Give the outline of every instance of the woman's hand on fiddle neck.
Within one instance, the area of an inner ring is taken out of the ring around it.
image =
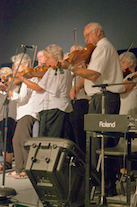
[[[68,68],[70,64],[68,61],[64,60],[62,60],[62,59],[58,61],[57,66],[63,68],[64,69],[68,69]]]

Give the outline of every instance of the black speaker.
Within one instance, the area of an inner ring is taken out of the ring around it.
[[[29,152],[28,158],[25,170],[37,194],[44,206],[80,206],[84,204],[85,188],[85,156],[83,152],[71,141],[67,139],[56,138],[50,137],[39,137],[37,138],[31,138],[26,141],[24,145],[25,149]]]
[[[72,207],[76,207],[84,205],[85,201],[85,154],[80,150],[76,144],[71,141],[67,139],[48,137],[39,137],[37,138],[31,138],[26,141],[24,145],[25,149],[29,152],[28,158],[25,170],[36,192],[44,207],[46,206],[67,207],[71,206]],[[91,167],[92,174],[91,181],[92,185],[96,185],[96,186],[100,184],[100,176],[95,169]]]

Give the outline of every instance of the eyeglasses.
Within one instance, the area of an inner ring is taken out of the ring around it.
[[[85,39],[88,38],[90,33],[95,31],[97,28],[93,30],[88,33],[84,36]]]

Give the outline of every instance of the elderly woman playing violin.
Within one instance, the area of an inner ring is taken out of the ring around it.
[[[125,76],[124,81],[124,83],[131,83],[129,84],[124,84],[125,90],[124,92],[120,94],[121,104],[120,110],[120,114],[130,114],[132,115],[137,114],[137,87],[135,82],[134,84],[134,80],[136,83],[137,79],[137,72],[135,71],[137,64],[137,59],[134,53],[130,52],[125,52],[121,54],[120,54],[119,58],[120,57],[123,74],[124,73],[128,70],[130,72]]]
[[[46,72],[38,83],[38,84],[34,83],[29,80],[25,78],[25,80],[21,74],[16,75],[21,79],[19,80],[23,80],[23,83],[28,87],[36,91],[35,100],[35,112],[39,112],[40,118],[40,123],[39,136],[61,137],[64,137],[64,134],[65,122],[69,113],[72,111],[72,107],[70,102],[70,98],[69,94],[71,87],[72,78],[70,72],[67,70],[62,70],[59,68],[55,67],[57,64],[58,60],[63,58],[63,52],[61,47],[55,44],[52,44],[45,48],[44,53],[44,54],[46,58],[46,65],[50,65],[49,69]],[[56,70],[52,69],[56,68]]]
[[[91,101],[89,105],[89,113],[102,113],[102,102],[101,87],[91,87],[95,85],[106,84],[114,84],[123,82],[123,76],[120,63],[118,54],[116,50],[106,37],[102,26],[98,23],[94,22],[90,22],[84,29],[84,36],[86,44],[95,44],[96,46],[91,55],[88,65],[86,69],[78,66],[78,61],[75,65],[75,61],[72,62],[72,64],[65,61],[61,61],[60,65],[64,68],[68,68],[76,74],[84,78],[84,80],[80,79],[82,80],[76,85],[76,93],[80,92],[80,89],[84,87],[87,95],[91,97]],[[124,85],[118,85],[116,86],[111,86],[106,88],[105,95],[105,113],[114,114],[118,114],[120,107],[120,98],[119,93],[124,91]],[[94,158],[92,161],[93,165],[96,166],[96,150],[99,146],[99,139],[97,139],[95,145],[96,146],[92,146],[92,154]],[[109,140],[105,140],[105,146],[109,146]],[[73,88],[70,95],[74,96],[74,90]],[[82,61],[80,58],[80,62]],[[80,57],[80,51],[79,54]],[[74,58],[75,60],[75,55]]]
[[[14,133],[16,125],[16,120],[15,122],[16,116],[16,102],[14,101],[10,101],[8,105],[9,110],[8,113],[8,120],[7,127],[8,125],[7,136],[6,153],[6,158],[5,169],[7,170],[12,168],[12,164],[13,152],[12,140]],[[12,73],[12,69],[8,67],[4,67],[0,69],[1,80],[0,83],[0,101],[2,105],[4,98],[6,94],[5,89],[6,91],[7,87],[3,82],[4,81],[6,76],[8,75],[9,77]],[[2,154],[4,157],[4,143],[5,129],[5,125],[6,111],[4,107],[3,107],[1,112],[0,115],[0,138],[1,144]],[[3,162],[0,166],[0,171],[3,170],[4,163]],[[15,86],[14,89],[15,91]]]
[[[38,66],[40,66],[44,65],[46,60],[45,59],[44,50],[40,51],[37,53]]]
[[[124,83],[128,83],[126,84],[124,84],[125,90],[124,92],[120,94],[121,105],[119,114],[120,113],[122,115],[136,115],[137,113],[137,84],[136,86],[137,78],[137,72],[135,71],[136,69],[137,63],[137,59],[135,54],[131,52],[127,51],[128,52],[121,53],[119,57],[121,62],[122,69],[124,78]],[[118,178],[121,179],[121,174],[122,176],[122,181],[125,182],[127,181],[127,172],[126,168],[122,168],[124,167],[122,166],[126,167],[126,161],[123,166],[123,160],[121,159],[119,162],[119,171],[117,175]],[[134,176],[132,170],[131,173],[131,181],[134,180]]]
[[[36,92],[31,89],[27,87],[28,86],[22,82],[24,81],[22,81],[19,89],[18,92],[13,91],[9,91],[9,99],[14,100],[17,102],[17,117],[16,115],[17,124],[14,135],[13,140],[13,145],[15,160],[15,171],[12,171],[14,172],[7,174],[10,176],[14,176],[14,178],[26,178],[25,168],[27,160],[28,154],[26,150],[24,148],[24,144],[25,140],[29,137],[32,137],[32,130],[34,122],[38,119],[38,113],[34,111],[33,107],[35,94]],[[26,53],[23,57],[23,53],[21,53],[11,58],[13,62],[13,73],[15,74],[17,67],[19,72],[26,70],[26,68],[30,67],[31,63],[31,59],[30,58]],[[38,82],[38,78],[32,78],[31,81],[36,82],[34,83]],[[19,66],[19,64],[21,60],[21,64]]]

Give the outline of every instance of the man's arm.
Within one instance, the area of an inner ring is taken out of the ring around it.
[[[73,72],[81,77],[84,77],[82,78],[90,80],[94,82],[95,81],[99,78],[101,74],[95,71],[88,69],[87,69],[80,67],[76,66],[72,66],[72,68]]]
[[[100,73],[92,70],[76,66],[71,65],[70,63],[64,60],[60,60],[59,62],[59,66],[60,66],[65,69],[69,69],[68,68],[76,74],[85,79],[87,79],[93,81],[93,82],[97,80],[101,75]]]

